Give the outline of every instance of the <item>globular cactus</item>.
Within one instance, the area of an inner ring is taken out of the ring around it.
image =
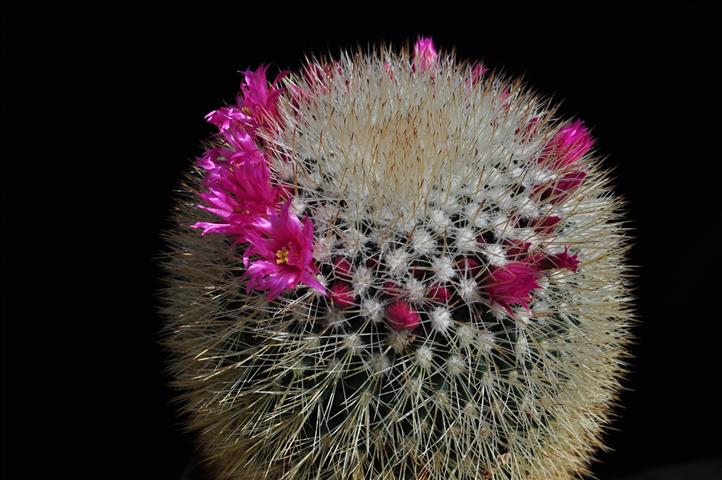
[[[629,244],[621,201],[611,192],[610,179],[593,152],[593,139],[581,121],[559,121],[550,102],[533,94],[520,83],[436,51],[430,39],[421,38],[413,50],[343,53],[337,61],[310,59],[300,73],[283,73],[269,83],[265,67],[246,72],[236,104],[211,112],[206,118],[220,130],[187,178],[175,210],[174,227],[166,232],[168,285],[162,292],[167,322],[163,340],[171,353],[170,369],[203,454],[218,478],[281,479],[539,479],[570,478],[585,474],[610,416],[624,370],[632,314],[625,254]]]

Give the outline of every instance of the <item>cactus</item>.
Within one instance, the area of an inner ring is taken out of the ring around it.
[[[454,479],[571,478],[586,474],[609,421],[624,370],[633,315],[625,255],[629,245],[622,200],[613,193],[610,179],[594,152],[592,136],[582,122],[558,120],[554,106],[517,81],[436,50],[430,39],[420,37],[413,50],[386,47],[368,52],[342,53],[337,60],[311,58],[300,71],[267,80],[267,66],[246,72],[236,103],[211,112],[206,118],[220,129],[182,185],[171,228],[165,232],[167,287],[161,292],[166,320],[163,341],[170,353],[169,367],[191,430],[197,432],[201,454],[218,478],[261,479]]]

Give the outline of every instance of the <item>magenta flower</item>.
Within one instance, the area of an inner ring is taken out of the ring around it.
[[[415,45],[414,50],[413,70],[416,71],[418,70],[422,72],[426,71],[434,66],[436,62],[438,54],[433,44],[433,40],[428,37],[419,37]]]
[[[267,291],[267,297],[270,301],[283,292],[297,287],[299,283],[304,283],[326,296],[326,288],[316,279],[317,269],[312,257],[314,227],[310,218],[305,218],[303,223],[290,211],[291,201],[287,200],[278,213],[271,214],[268,219],[258,219],[246,233],[246,241],[250,242],[243,255],[243,260],[246,270],[244,276],[247,280],[247,291],[254,290]]]
[[[387,307],[386,312],[386,318],[390,327],[396,331],[400,331],[404,330],[413,331],[420,323],[420,317],[418,312],[414,311],[410,305],[410,304],[402,300],[397,300]]]
[[[510,305],[515,304],[522,305],[528,310],[528,304],[532,300],[531,293],[534,289],[539,288],[537,281],[538,272],[535,267],[525,262],[510,262],[503,266],[497,266],[492,268],[485,282],[485,286],[491,302],[499,305],[506,309],[509,313],[512,313]]]
[[[270,85],[266,77],[267,66],[261,65],[254,71],[248,70],[244,72],[244,79],[240,86],[241,92],[236,100],[236,105],[219,108],[206,115],[206,120],[219,128],[219,132],[229,143],[233,144],[232,136],[238,134],[246,134],[251,133],[260,126],[268,127],[276,124],[279,118],[277,102],[282,90],[279,86],[280,81],[286,72],[280,73]]]
[[[222,175],[222,172],[229,169],[231,165],[240,165],[248,163],[257,164],[266,164],[265,158],[262,152],[258,147],[253,137],[237,126],[221,132],[226,141],[226,146],[217,147],[208,149],[198,160],[198,166],[208,171],[204,177],[204,187],[209,188],[215,184]]]
[[[248,114],[243,112],[240,107],[230,106],[226,106],[210,112],[205,117],[206,121],[217,127],[222,135],[223,134],[232,129],[237,129],[251,124],[252,118]]]
[[[254,71],[248,70],[244,72],[244,82],[241,86],[242,98],[238,102],[241,107],[242,112],[247,113],[252,119],[249,125],[255,128],[259,126],[273,126],[279,119],[279,114],[277,106],[277,100],[282,91],[279,85],[281,80],[286,74],[286,72],[280,72],[270,85],[266,76],[267,66],[261,65]]]
[[[593,145],[594,141],[589,132],[581,121],[577,120],[568,124],[561,128],[547,144],[544,148],[539,159],[540,162],[550,161],[551,168],[558,169],[563,168],[576,162],[588,152]]]
[[[243,242],[247,230],[260,219],[265,218],[273,211],[278,199],[278,190],[270,184],[270,172],[265,162],[248,161],[243,163],[227,165],[218,168],[210,173],[216,177],[209,187],[209,191],[198,194],[205,204],[199,207],[219,217],[221,221],[216,223],[212,222],[198,222],[191,227],[203,229],[203,235],[210,233],[234,234],[239,236],[238,241]]]
[[[220,178],[228,163],[227,158],[233,152],[231,152],[224,148],[219,147],[206,150],[202,156],[198,158],[197,163],[198,166],[206,170],[203,180],[204,187],[209,188],[214,185]]]

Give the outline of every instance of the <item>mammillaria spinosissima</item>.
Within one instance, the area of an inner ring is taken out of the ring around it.
[[[620,203],[592,151],[593,139],[581,121],[559,122],[552,105],[514,82],[436,51],[430,39],[420,39],[413,50],[342,54],[338,61],[310,60],[299,74],[284,73],[269,83],[265,67],[247,72],[236,104],[213,111],[206,118],[220,130],[185,183],[167,239],[168,286],[162,291],[167,322],[164,341],[172,356],[170,369],[204,456],[220,478],[359,479],[571,478],[585,473],[607,423],[623,372],[632,316],[625,253],[629,246]]]

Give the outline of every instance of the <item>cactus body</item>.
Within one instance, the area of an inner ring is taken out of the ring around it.
[[[571,478],[585,473],[609,417],[624,366],[631,319],[622,206],[592,149],[592,137],[581,122],[559,122],[553,106],[516,83],[436,51],[430,41],[422,39],[413,51],[344,54],[337,62],[310,61],[302,71],[267,82],[264,68],[247,73],[237,105],[214,111],[207,117],[221,130],[198,165],[189,174],[175,212],[175,227],[166,232],[168,285],[163,293],[167,325],[164,340],[172,355],[171,370],[205,457],[221,478],[364,479]]]

